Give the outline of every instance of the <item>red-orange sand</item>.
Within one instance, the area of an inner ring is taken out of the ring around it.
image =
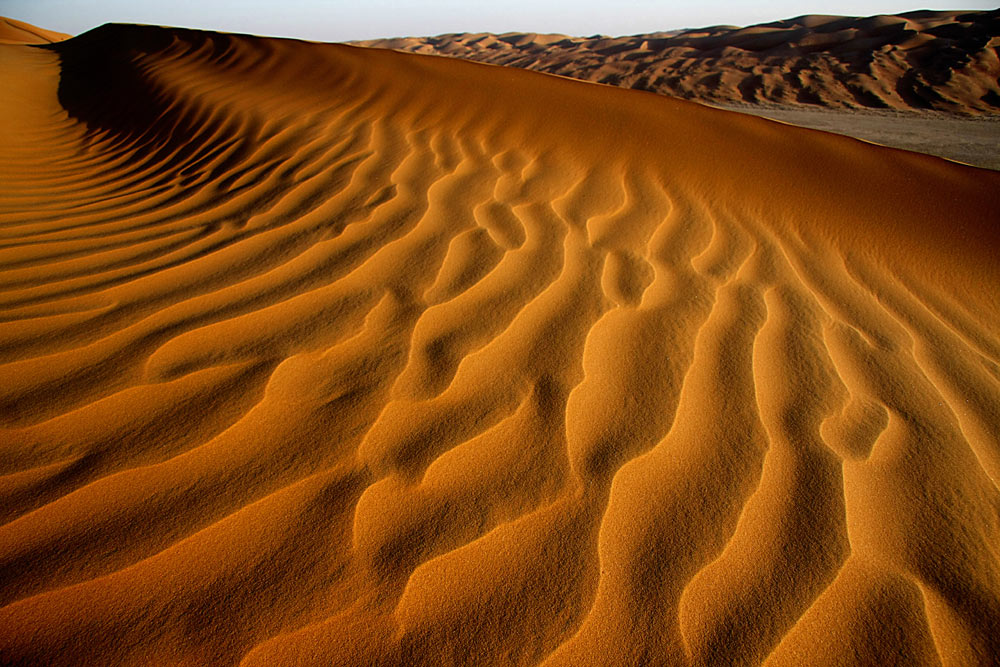
[[[1000,174],[666,98],[523,71],[387,51],[139,26],[108,26],[48,47],[0,45],[0,581],[0,665],[989,665],[1000,649]]]

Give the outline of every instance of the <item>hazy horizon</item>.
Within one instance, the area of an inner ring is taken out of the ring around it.
[[[678,6],[650,0],[633,0],[615,4],[581,0],[568,10],[563,2],[516,0],[503,5],[436,0],[429,2],[395,2],[375,0],[360,7],[342,1],[288,0],[279,4],[257,0],[204,2],[191,0],[177,0],[169,4],[132,2],[124,0],[97,0],[83,4],[67,0],[9,0],[0,7],[1,15],[53,30],[76,35],[108,22],[144,23],[326,41],[344,41],[409,36],[422,36],[461,32],[523,32],[624,35],[725,24],[748,25],[808,14],[828,14],[860,16],[921,10],[994,9],[986,2],[939,2],[932,8],[891,1],[870,3],[856,1],[795,3],[782,1],[766,3],[705,1],[695,6]]]

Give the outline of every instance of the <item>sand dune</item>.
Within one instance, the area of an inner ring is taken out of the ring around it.
[[[56,42],[68,39],[70,35],[47,30],[19,21],[0,16],[0,44],[43,44]]]
[[[848,17],[811,15],[746,27],[724,26],[617,37],[574,37],[559,35],[467,33],[364,41],[356,44],[455,57],[534,70],[706,102],[799,105],[839,108],[928,109],[975,114],[1000,112],[1000,10],[964,12],[917,11],[894,16]]]
[[[1000,652],[1000,220],[1000,174],[657,96],[511,69],[389,51],[113,24],[49,47],[0,46],[0,327],[0,661],[7,665],[430,665],[989,664]]]

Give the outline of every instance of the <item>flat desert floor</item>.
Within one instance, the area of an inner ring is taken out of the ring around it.
[[[390,51],[153,27],[109,25],[51,46],[0,45],[0,556],[0,662],[4,665],[989,665],[1000,650],[1000,173],[692,103],[527,71]]]
[[[933,112],[907,112],[786,107],[773,107],[753,105],[730,105],[723,108],[800,126],[849,136],[869,142],[942,157],[978,167],[1000,170],[1000,115],[965,117]]]

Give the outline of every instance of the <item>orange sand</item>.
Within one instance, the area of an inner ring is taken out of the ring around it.
[[[0,45],[0,545],[0,663],[7,665],[702,665],[989,664],[1000,651],[1000,174],[662,97],[523,71],[388,51],[138,26],[107,26],[50,47]]]
[[[19,21],[0,16],[0,44],[43,44],[56,42],[68,39],[70,35],[47,30]]]

